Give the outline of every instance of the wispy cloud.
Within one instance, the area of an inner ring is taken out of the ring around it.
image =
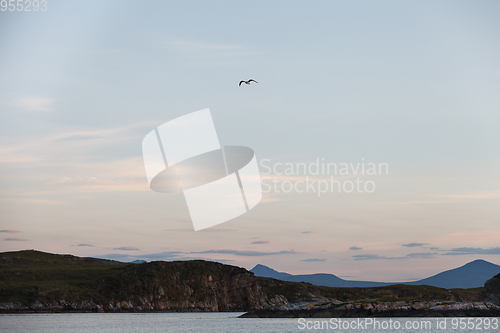
[[[81,247],[95,247],[93,245],[87,244],[79,244],[76,246]]]
[[[208,233],[231,232],[238,231],[238,229],[220,228],[209,228],[201,230],[200,230],[195,233]],[[170,232],[183,232],[192,233],[195,231],[191,228],[180,228],[176,229],[163,229],[163,231]],[[177,219],[173,219],[184,223],[191,223],[191,221],[189,220]]]
[[[410,205],[429,204],[433,204],[452,203],[456,201],[450,199],[446,200],[439,200],[435,199],[433,200],[418,200],[406,201],[386,202],[381,202],[377,204],[384,205]]]
[[[431,253],[427,252],[429,253],[411,253],[400,259],[427,259],[432,258],[437,254],[435,253]]]
[[[480,192],[464,194],[452,194],[440,195],[436,195],[436,197],[444,198],[459,199],[489,199],[500,198],[500,191],[483,191],[485,192]]]
[[[364,254],[362,255],[355,255],[353,256],[354,260],[370,260],[387,259],[393,259],[385,256],[382,256],[370,254]]]
[[[371,254],[357,255],[353,256],[354,260],[385,260],[406,259],[427,259],[432,258],[437,254],[435,253],[410,253],[405,256],[399,257],[390,257]]]
[[[442,255],[468,255],[472,254],[485,255],[500,255],[500,247],[491,248],[487,249],[479,248],[466,247],[462,247],[460,248],[454,248],[450,250],[449,249],[447,253],[443,253]]]
[[[52,111],[55,100],[51,98],[40,96],[25,96],[14,100],[8,104],[11,106],[29,111],[38,111],[36,112],[45,111]]]
[[[264,256],[286,254],[297,254],[300,252],[290,251],[264,252],[254,251],[243,251],[228,249],[213,249],[209,250],[196,252],[189,252],[171,251],[156,253],[135,255],[129,254],[120,254],[116,253],[103,255],[102,258],[117,260],[129,260],[142,259],[150,261],[159,260],[208,260],[222,262],[228,262],[233,260],[227,259],[215,259],[197,256],[193,256],[193,254],[198,254],[202,255],[207,254],[224,254],[240,256]],[[134,250],[140,250],[131,246],[127,246],[113,249],[118,250],[125,250],[129,251]]]
[[[140,250],[136,247],[132,246],[126,246],[122,247],[114,248],[114,250],[120,250],[133,251]]]
[[[47,187],[58,192],[79,192],[77,193],[89,192],[93,193],[98,192],[124,192],[147,191],[149,190],[145,179],[142,174],[135,177],[131,175],[125,176],[121,179],[118,178],[119,173],[127,172],[131,170],[134,170],[137,165],[133,166],[129,170],[124,164],[123,168],[117,167],[115,176],[101,174],[102,177],[62,177],[58,180],[46,183]],[[109,166],[113,164],[119,164],[125,162],[124,160],[111,162]],[[101,172],[105,172],[105,170],[101,170]]]
[[[420,247],[427,244],[428,243],[409,243],[407,244],[402,244],[402,246],[407,247]]]
[[[150,127],[152,121],[149,121],[115,127],[97,129],[67,126],[63,127],[55,126],[53,132],[30,142],[12,143],[8,145],[0,145],[0,161],[15,170],[8,176],[13,180],[17,179],[20,183],[25,181],[27,171],[44,186],[34,187],[32,192],[0,189],[3,195],[0,200],[20,202],[25,205],[64,205],[74,198],[67,196],[61,197],[60,194],[75,194],[103,192],[126,192],[149,191],[147,180],[145,176],[142,156],[125,157],[108,154],[117,146],[132,141],[139,142],[142,136]],[[55,169],[54,160],[58,161]],[[49,196],[58,195],[57,199]],[[14,168],[17,164],[21,168]],[[33,184],[35,179],[30,178]]]
[[[176,38],[178,39],[171,39],[160,44],[165,48],[179,53],[185,57],[192,58],[225,58],[247,56],[257,54],[250,47],[240,44],[216,43],[197,40],[182,39]]]
[[[362,248],[357,246],[353,246],[348,249],[352,250],[361,250]]]
[[[25,197],[26,193],[22,193],[24,194],[21,196],[14,197],[10,198],[2,198],[2,200],[14,202],[20,202],[24,204],[42,205],[49,206],[54,206],[63,205],[64,201],[60,200],[46,199],[39,199],[29,198]]]
[[[3,240],[8,241],[29,241],[29,239],[21,238],[6,238]]]
[[[319,232],[315,231],[304,231],[301,233],[306,234],[315,234]]]
[[[92,134],[76,134],[74,135],[70,135],[56,139],[54,140],[57,141],[71,141],[88,140],[101,139],[105,138],[104,136]]]
[[[297,254],[299,253],[292,250],[293,251],[287,251],[269,252],[249,251],[245,251],[226,249],[214,249],[205,251],[197,252],[190,252],[188,253],[195,254],[228,254],[240,256],[266,256],[270,255],[291,254]]]
[[[123,254],[114,253],[110,254],[106,254],[98,257],[107,259],[118,260],[132,260],[139,259],[155,261],[156,260],[167,260],[183,258],[182,253],[180,252],[163,252],[159,253],[154,253],[141,255]]]
[[[312,258],[310,259],[306,259],[300,261],[304,262],[323,262],[327,260],[328,259]]]
[[[21,233],[21,231],[15,230],[0,230],[0,233],[5,233],[14,234]]]
[[[176,251],[165,251],[163,252],[157,253],[153,253],[141,255],[137,255],[133,257],[148,259],[149,260],[159,260],[177,258],[184,258],[184,256],[182,252]]]
[[[208,260],[223,263],[228,263],[234,261],[230,259],[209,259],[197,256],[185,256],[182,252],[172,251],[171,252],[167,252],[144,254],[139,255],[125,254],[119,254],[115,253],[102,255],[96,257],[107,259],[122,261],[132,261],[136,260],[157,261],[164,261],[183,260],[181,261],[190,260]]]
[[[426,204],[440,204],[445,203],[464,202],[475,200],[480,200],[495,199],[500,198],[500,191],[483,191],[485,192],[480,192],[464,194],[453,194],[433,195],[422,200],[401,201],[397,202],[381,202],[378,204],[385,205],[403,205]]]
[[[261,240],[263,241],[255,241],[250,244],[269,244],[269,241],[265,241]]]
[[[73,163],[77,162],[82,163],[88,156],[92,157],[92,162],[95,163],[95,150],[124,144],[126,142],[140,140],[145,131],[160,122],[149,121],[115,127],[103,128],[90,128],[78,126],[54,126],[51,130],[50,134],[38,138],[29,142],[23,142],[0,146],[0,158],[3,163],[22,163],[24,166],[26,162],[52,162],[54,158],[62,155],[67,157],[66,160]],[[79,154],[74,154],[76,149]],[[110,162],[108,157],[106,162]]]

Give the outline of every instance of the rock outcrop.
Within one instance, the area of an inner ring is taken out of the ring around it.
[[[484,289],[481,293],[482,298],[486,301],[500,306],[500,274],[497,274],[497,275],[485,282]]]

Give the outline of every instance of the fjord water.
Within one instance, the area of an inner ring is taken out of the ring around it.
[[[32,314],[0,315],[0,332],[26,332],[55,333],[110,332],[209,332],[226,333],[249,332],[277,332],[331,331],[375,333],[376,332],[440,332],[444,333],[459,332],[477,332],[477,329],[452,330],[451,324],[451,318],[445,318],[448,322],[447,329],[437,329],[436,325],[438,318],[392,318],[393,321],[399,321],[403,326],[406,321],[410,321],[417,326],[420,321],[429,321],[433,324],[430,329],[361,329],[336,329],[330,328],[320,329],[307,329],[299,324],[298,319],[282,318],[236,318],[243,313],[160,313],[82,314],[77,313],[69,314]],[[498,332],[498,328],[484,329],[479,330],[484,333]],[[330,319],[306,319],[311,322],[311,328],[314,321],[326,321]],[[358,319],[341,319],[345,321],[355,321]],[[377,318],[377,320],[389,320],[389,318]]]

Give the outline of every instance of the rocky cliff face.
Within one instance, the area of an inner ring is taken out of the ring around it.
[[[486,301],[500,306],[500,274],[497,274],[497,275],[485,282],[484,289],[481,293],[481,295],[485,300]]]
[[[103,279],[95,283],[94,287],[106,300],[103,305],[104,310],[113,311],[124,309],[128,310],[132,309],[140,311],[238,311],[261,308],[268,305],[269,296],[265,294],[253,275],[244,269],[237,267],[202,261],[190,261],[188,262],[155,262],[133,266],[118,276],[114,276]]]
[[[45,277],[38,284],[41,272],[33,274],[29,269],[30,261],[7,259],[9,263],[15,262],[24,264],[23,269],[17,265],[12,274],[5,274],[8,280],[18,280],[24,284],[27,279],[33,286],[27,286],[18,293],[11,296],[8,302],[0,302],[0,311],[87,311],[91,312],[178,311],[245,311],[251,309],[258,309],[288,302],[284,296],[277,296],[268,290],[264,291],[253,274],[242,268],[199,260],[178,262],[156,262],[139,264],[117,265],[102,273],[103,277],[96,279],[89,278],[89,281],[72,283],[68,286],[56,284],[53,288],[42,288],[43,282],[52,281],[58,277]],[[5,281],[8,287],[0,288],[0,296],[9,296],[8,285],[10,281]],[[91,275],[97,274],[92,270]],[[47,271],[46,267],[40,271]],[[82,274],[89,274],[86,270]]]

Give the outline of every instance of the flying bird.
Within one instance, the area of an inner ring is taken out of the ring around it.
[[[239,82],[239,86],[241,86],[242,83],[245,83],[249,85],[251,82],[259,83],[258,82],[252,79],[250,79],[246,81],[243,80]]]

